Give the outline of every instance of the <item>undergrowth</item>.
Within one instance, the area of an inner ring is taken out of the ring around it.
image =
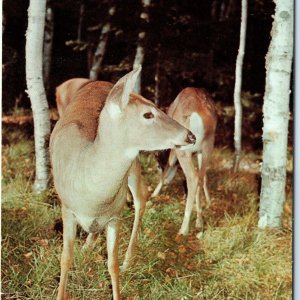
[[[211,166],[208,172],[208,183],[213,205],[203,211],[205,231],[201,236],[195,228],[195,216],[192,217],[190,234],[184,238],[177,235],[183,216],[185,200],[182,171],[179,172],[169,186],[163,188],[160,196],[148,200],[139,238],[139,242],[134,265],[120,276],[121,291],[123,299],[208,299],[255,299],[268,300],[292,298],[292,200],[291,175],[288,175],[287,200],[284,206],[283,228],[276,230],[261,230],[257,228],[259,197],[259,174],[241,171],[235,176],[229,169],[224,167],[224,161],[233,161],[233,155],[230,150],[218,148],[214,151]],[[62,237],[59,227],[60,209],[56,194],[52,186],[42,195],[34,195],[31,188],[34,177],[34,156],[32,139],[16,128],[12,131],[4,127],[3,132],[5,139],[2,155],[2,299],[55,299],[59,280]],[[85,234],[79,230],[75,248],[75,259],[74,266],[69,274],[68,288],[72,299],[111,299],[110,277],[107,271],[105,237],[100,235],[95,250],[84,256],[80,250],[84,242]],[[134,213],[130,205],[124,209],[122,224],[119,257],[122,262],[129,239]],[[153,155],[148,153],[141,156],[145,178],[151,192],[159,178],[155,161]],[[244,154],[244,158],[254,162],[261,159],[257,154]]]

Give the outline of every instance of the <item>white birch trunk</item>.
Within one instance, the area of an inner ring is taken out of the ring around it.
[[[47,143],[50,132],[50,123],[48,105],[46,98],[43,82],[42,66],[43,58],[43,40],[45,21],[46,0],[30,0],[30,3],[28,11],[28,26],[26,34],[26,71],[27,91],[31,102],[33,114],[36,164],[36,170],[34,186],[34,191],[39,192],[43,191],[47,188],[49,169],[49,161],[48,156]]]
[[[144,49],[143,42],[145,38],[146,33],[147,32],[143,31],[139,33],[138,38],[138,43],[136,51],[136,53],[133,65],[133,69],[137,68],[138,66],[143,64],[144,60]],[[149,22],[149,15],[147,10],[151,3],[151,0],[142,0],[143,10],[140,16],[142,23],[145,22]],[[141,93],[141,73],[143,72],[140,72],[136,81],[135,88],[135,92],[139,94]]]
[[[235,156],[234,171],[235,173],[238,169],[241,153],[241,139],[242,117],[241,91],[242,83],[242,71],[243,63],[245,48],[246,35],[247,21],[247,0],[242,0],[241,18],[240,37],[240,41],[238,53],[236,62],[235,81],[234,96],[235,118],[234,144],[235,146]]]
[[[43,57],[43,72],[44,84],[46,88],[47,92],[49,90],[50,86],[50,82],[49,82],[51,67],[52,56],[53,36],[53,30],[54,26],[53,19],[53,11],[51,7],[46,8],[46,20],[44,36]]]
[[[108,36],[111,29],[111,22],[109,21],[103,26],[99,40],[99,42],[94,55],[93,62],[92,66],[90,70],[89,77],[92,80],[96,80],[98,79],[98,75],[102,64],[103,59],[105,54],[107,42],[108,40]],[[113,16],[115,12],[115,7],[112,7],[109,11],[109,16]]]
[[[273,228],[282,226],[282,212],[285,199],[286,172],[287,154],[287,146],[289,111],[290,80],[293,51],[293,0],[275,0],[276,7],[274,20],[271,33],[272,38],[266,58],[266,81],[263,110],[264,119],[263,136],[263,149],[262,180],[260,203],[259,220],[258,225],[261,229],[269,227]]]

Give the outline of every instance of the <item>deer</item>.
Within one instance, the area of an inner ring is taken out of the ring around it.
[[[180,92],[176,98],[171,104],[167,112],[168,115],[182,125],[191,130],[196,137],[196,143],[183,149],[176,148],[171,149],[166,166],[163,166],[159,182],[151,196],[156,198],[164,184],[169,184],[176,174],[177,168],[176,162],[178,160],[181,167],[186,178],[187,186],[187,197],[183,221],[180,229],[178,235],[188,235],[191,215],[194,204],[196,204],[196,210],[197,214],[196,221],[196,228],[203,230],[202,210],[200,200],[200,193],[203,188],[208,208],[212,204],[207,186],[207,170],[214,146],[215,135],[217,120],[216,108],[211,96],[205,89],[187,87]],[[193,161],[193,153],[197,154],[197,166]]]
[[[63,113],[68,105],[68,104],[74,100],[74,96],[79,89],[81,88],[86,84],[90,82],[90,80],[85,78],[73,78],[64,82],[56,88],[56,103],[59,116],[60,117],[61,117]]]
[[[139,151],[150,151],[176,148],[181,149],[195,143],[196,139],[192,132],[168,116],[155,106],[153,102],[133,92],[136,81],[141,70],[141,65],[121,78],[114,84],[103,81],[92,81],[86,82],[72,95],[73,99],[68,103],[52,131],[50,139],[50,155],[55,188],[60,199],[63,224],[63,248],[61,256],[61,272],[57,300],[68,299],[67,284],[68,272],[72,264],[74,253],[74,242],[78,223],[88,234],[84,248],[93,249],[98,236],[104,229],[106,233],[107,259],[108,270],[111,278],[113,299],[117,300],[121,298],[119,283],[119,273],[126,270],[132,262],[138,234],[148,195],[147,189],[141,175],[141,168],[138,158]],[[124,208],[128,187],[132,194],[135,211],[133,226],[123,265],[119,268],[118,255],[119,233],[121,221],[121,214]]]

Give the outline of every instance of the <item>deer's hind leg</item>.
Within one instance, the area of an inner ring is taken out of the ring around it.
[[[90,250],[94,249],[95,245],[96,245],[96,241],[99,235],[99,233],[89,233],[85,243],[82,248],[82,250],[83,252],[87,250],[88,249],[92,249]]]
[[[187,151],[181,151],[176,151],[179,162],[184,173],[187,181],[187,186],[188,190],[185,209],[183,221],[180,229],[179,234],[186,235],[188,234],[189,230],[190,219],[194,204],[196,200],[196,194],[199,189],[199,185],[198,172],[195,170],[192,158],[192,153]]]

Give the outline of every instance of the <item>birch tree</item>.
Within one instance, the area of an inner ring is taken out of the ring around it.
[[[53,36],[54,25],[53,20],[53,11],[51,7],[47,5],[46,12],[46,20],[44,34],[43,56],[43,72],[44,84],[47,91],[49,91],[50,87],[50,75],[52,56]]]
[[[242,0],[241,18],[240,37],[240,41],[238,53],[236,62],[235,81],[234,96],[235,118],[234,144],[235,146],[235,156],[234,171],[235,173],[238,169],[241,153],[241,139],[242,117],[241,91],[242,85],[242,75],[243,61],[245,49],[246,34],[247,22],[247,0]]]
[[[48,175],[49,163],[47,147],[47,143],[50,132],[50,123],[48,105],[46,98],[43,82],[42,64],[43,60],[43,40],[45,21],[46,0],[30,0],[28,12],[28,26],[26,34],[26,73],[27,91],[30,98],[33,113],[36,166],[35,180],[33,188],[35,192],[40,192],[46,189],[48,181]]]
[[[258,225],[260,228],[273,227],[280,227],[282,224],[282,212],[285,199],[287,152],[288,122],[289,118],[289,107],[290,81],[293,51],[293,7],[294,3],[293,0],[274,0],[276,6],[274,19],[271,34],[272,39],[268,51],[266,58],[266,80],[263,110],[264,123],[263,130],[263,161],[261,173],[262,179],[260,202],[259,220]]]
[[[97,80],[98,76],[102,63],[106,49],[107,42],[108,40],[108,36],[111,29],[111,18],[114,14],[116,9],[114,6],[109,9],[109,15],[110,17],[108,21],[103,26],[99,40],[99,42],[94,55],[93,62],[90,72],[89,77],[92,80]]]
[[[142,0],[142,4],[143,8],[140,17],[141,21],[141,25],[142,31],[139,33],[138,38],[138,44],[137,46],[136,53],[133,65],[133,69],[138,68],[138,66],[143,64],[144,60],[144,41],[146,34],[143,24],[149,22],[149,16],[148,9],[151,3],[151,0]],[[141,93],[141,73],[139,73],[135,86],[135,92],[139,94]]]

